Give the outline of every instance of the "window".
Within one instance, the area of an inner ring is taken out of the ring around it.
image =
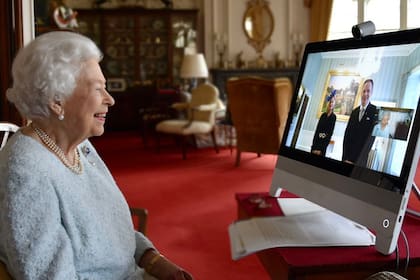
[[[393,31],[396,31],[400,29],[400,0],[367,0],[364,7],[365,15],[364,20],[361,21],[369,20],[373,21],[376,27],[376,33],[381,33]],[[362,0],[358,2],[363,2]]]
[[[357,0],[334,0],[333,3],[332,12],[329,27],[328,35],[327,39],[329,40],[352,37],[351,28],[353,25],[357,24]]]
[[[376,27],[376,33],[381,33],[405,29],[412,28],[416,28],[420,27],[420,18],[417,13],[420,9],[420,0],[333,0],[332,12],[327,40],[352,37],[351,28],[355,24],[369,20],[373,21]]]
[[[407,7],[407,27],[409,28],[413,28],[420,27],[420,18],[418,12],[420,9],[420,1],[416,0],[408,0]]]

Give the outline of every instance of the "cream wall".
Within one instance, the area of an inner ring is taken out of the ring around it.
[[[248,0],[204,0],[204,5],[205,11],[204,15],[205,19],[205,52],[210,65],[216,65],[217,61],[217,55],[214,51],[214,33],[223,34],[227,34],[228,40],[227,60],[235,60],[236,55],[242,50],[244,60],[254,60],[257,56],[256,52],[252,46],[248,44],[242,25],[243,15],[246,9]],[[304,7],[303,0],[267,0],[274,17],[275,25],[270,44],[263,50],[263,55],[266,60],[273,60],[275,53],[279,52],[282,59],[287,59],[291,58],[292,53],[290,41],[291,34],[300,34],[305,43],[309,37],[309,12],[308,8]]]
[[[228,36],[226,60],[234,61],[237,54],[242,51],[244,59],[248,61],[256,59],[256,53],[252,46],[248,44],[242,25],[242,21],[248,0],[173,0],[174,8],[197,8],[204,12],[199,14],[204,25],[201,27],[204,33],[205,51],[206,59],[209,67],[214,67],[218,60],[216,52],[215,54],[214,33],[225,34]],[[282,59],[286,60],[291,58],[292,54],[290,39],[292,34],[301,34],[301,37],[305,43],[309,37],[309,12],[308,8],[304,7],[304,0],[267,0],[274,17],[275,25],[270,44],[264,50],[263,55],[266,60],[273,61],[275,53],[279,52]],[[163,8],[162,2],[158,0],[127,0],[123,1],[115,0],[110,0],[108,5],[119,5],[121,2],[127,5],[132,4],[142,5],[148,8]],[[66,3],[71,7],[75,9],[92,7],[92,1],[80,0],[67,0]]]
[[[136,5],[141,6],[148,8],[162,8],[165,6],[162,1],[158,0],[107,0],[105,4],[102,5],[102,7],[108,7],[125,6],[123,5],[130,6]],[[70,7],[75,8],[89,8],[93,7],[95,0],[65,0],[66,4]],[[173,8],[189,8],[194,7],[198,4],[196,3],[204,0],[173,0]]]

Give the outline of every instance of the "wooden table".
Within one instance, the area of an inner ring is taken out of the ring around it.
[[[377,272],[384,271],[392,271],[397,272],[409,279],[420,279],[420,220],[406,214],[402,228],[408,239],[410,255],[409,258],[408,275],[404,275],[404,270],[407,254],[404,241],[401,235],[398,242],[399,250],[399,269],[396,268],[397,265],[396,254],[385,256],[376,251],[374,246],[364,247],[336,247],[300,248],[277,248],[265,250],[258,252],[257,256],[272,279],[281,280],[285,279],[308,280],[330,280],[334,279],[347,280],[351,280],[364,279]],[[237,193],[236,198],[238,209],[238,219],[245,219],[252,217],[276,216],[283,215],[276,198],[271,197],[266,193]],[[272,206],[265,208],[261,208],[249,197],[255,197],[256,195],[261,197]],[[281,197],[293,197],[293,194],[283,193]]]

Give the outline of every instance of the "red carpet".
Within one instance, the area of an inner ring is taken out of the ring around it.
[[[163,147],[158,155],[154,146],[145,149],[138,134],[134,132],[107,132],[104,136],[92,139],[92,141],[115,177],[130,206],[144,207],[149,210],[149,220],[147,226],[147,235],[163,254],[188,270],[199,280],[222,279],[261,280],[270,279],[255,255],[251,255],[238,261],[231,261],[229,240],[227,226],[236,219],[236,205],[234,197],[235,192],[255,192],[268,191],[276,158],[272,155],[264,155],[259,158],[253,153],[243,153],[240,168],[234,167],[235,152],[231,153],[229,149],[222,149],[218,155],[212,148],[196,149],[191,148],[188,152],[186,160],[182,160],[180,150],[172,144]]]

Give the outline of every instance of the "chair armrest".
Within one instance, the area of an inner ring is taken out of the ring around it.
[[[12,280],[12,278],[8,272],[6,266],[3,262],[0,261],[0,279],[3,280]]]
[[[213,103],[214,104],[205,104],[190,108],[193,110],[198,111],[209,111],[216,110],[217,108],[217,104]]]
[[[132,216],[134,220],[134,225],[137,230],[145,235],[146,235],[146,229],[148,213],[147,209],[141,208],[130,208],[130,211]]]
[[[171,108],[178,110],[185,110],[189,108],[189,104],[188,103],[180,102],[175,102],[177,103],[173,103],[171,106]]]
[[[218,121],[219,120],[225,119],[227,111],[226,108],[222,108],[224,109],[216,109],[215,113],[215,117]]]
[[[205,104],[193,107],[190,108],[191,112],[191,114],[189,118],[189,122],[187,124],[182,127],[184,128],[188,128],[193,123],[194,117],[194,113],[198,111],[202,112],[211,111],[216,111],[217,109],[217,104],[213,103],[214,104]]]

